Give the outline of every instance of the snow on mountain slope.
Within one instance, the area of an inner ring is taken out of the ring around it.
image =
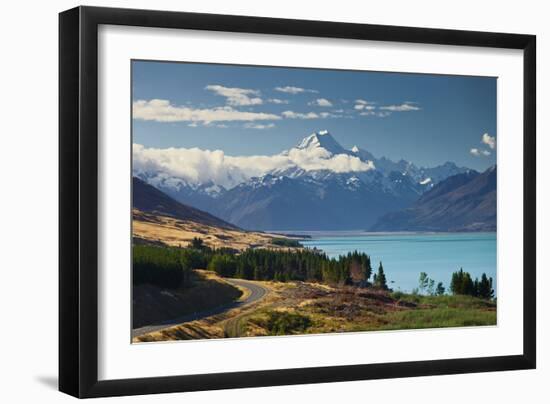
[[[220,150],[212,151],[208,150],[176,148],[162,149],[147,148],[138,144],[133,145],[133,158],[134,174],[154,185],[160,185],[177,190],[183,186],[198,188],[207,183],[225,189],[229,189],[252,178],[268,174],[276,174],[288,176],[308,175],[317,171],[324,171],[337,173],[364,172],[375,168],[371,161],[362,159],[346,151],[326,130],[312,134],[302,140],[298,146],[278,154],[267,156],[229,156]]]
[[[349,154],[332,136],[326,129],[321,131],[317,132],[310,135],[305,138],[297,145],[296,149],[308,149],[310,150],[318,148],[322,148],[326,150],[333,155],[342,154]]]
[[[429,168],[418,167],[412,163],[404,160],[396,162],[384,157],[377,158],[368,151],[355,146],[350,151],[341,146],[328,131],[319,131],[306,137],[293,148],[271,156],[229,156],[220,150],[213,151],[196,149],[150,149],[134,144],[134,175],[159,189],[179,201],[209,212],[245,228],[254,229],[275,229],[284,226],[311,228],[321,226],[325,229],[349,228],[354,225],[364,229],[373,223],[379,215],[410,206],[426,191],[449,176],[468,171],[451,163]]]

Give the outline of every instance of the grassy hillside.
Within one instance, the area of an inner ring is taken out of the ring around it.
[[[133,199],[133,208],[137,209],[144,212],[149,212],[175,218],[181,220],[186,220],[227,229],[237,229],[239,228],[208,213],[181,203],[170,197],[161,191],[150,185],[138,178],[133,177],[132,189]]]
[[[203,224],[187,220],[183,220],[168,216],[144,212],[133,208],[133,237],[140,239],[153,244],[158,243],[178,247],[187,247],[195,237],[201,238],[208,247],[215,248],[229,248],[242,251],[248,248],[288,249],[290,247],[281,242],[284,237],[280,235],[275,236],[271,234],[230,229]]]

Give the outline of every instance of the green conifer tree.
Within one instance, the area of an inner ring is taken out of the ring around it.
[[[379,266],[378,271],[375,278],[375,287],[379,288],[380,289],[386,290],[388,289],[386,277],[384,271],[382,262],[380,262]]]

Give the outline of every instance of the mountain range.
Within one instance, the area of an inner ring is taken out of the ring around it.
[[[215,226],[226,229],[238,229],[233,224],[226,222],[208,213],[192,207],[180,203],[170,197],[154,187],[146,183],[139,178],[133,177],[132,190],[133,208],[143,212],[199,223],[211,226]]]
[[[496,194],[497,172],[495,165],[481,174],[473,171],[460,174],[451,177],[438,184],[424,194],[410,207],[400,211],[387,214],[381,217],[370,230],[375,231],[496,231]]]
[[[258,175],[239,175],[240,179],[230,186],[220,182],[215,177],[197,180],[175,174],[168,169],[146,166],[134,167],[134,175],[182,203],[207,212],[241,228],[257,230],[335,230],[365,229],[381,226],[379,219],[414,206],[449,178],[463,174],[467,176],[480,175],[476,171],[449,162],[435,167],[418,167],[414,163],[402,160],[396,162],[384,157],[378,158],[368,151],[355,146],[348,150],[341,146],[328,131],[320,131],[307,136],[293,148],[265,158],[284,161],[284,165],[273,167]]]
[[[206,246],[213,248],[227,248],[241,251],[250,248],[286,249],[294,247],[283,241],[288,237],[278,234],[271,234],[263,232],[246,231],[235,226],[208,213],[179,202],[138,178],[134,177],[132,185],[133,191],[132,228],[133,242],[137,244],[149,244],[165,246],[187,246],[196,238],[200,238]]]

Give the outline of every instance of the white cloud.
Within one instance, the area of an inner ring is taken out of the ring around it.
[[[417,111],[421,109],[420,107],[411,102],[406,102],[399,105],[395,105],[381,106],[380,109],[382,110],[386,110],[394,112],[400,112]]]
[[[369,101],[368,101],[361,99],[357,99],[353,102],[355,103],[354,108],[355,110],[360,111],[366,110],[371,111],[375,109],[376,107],[374,106],[376,103]]]
[[[476,148],[471,148],[469,153],[476,157],[488,156],[492,153],[490,151]]]
[[[379,111],[367,110],[369,111],[364,111],[358,114],[361,116],[370,116],[383,117],[381,118],[387,117],[392,114],[390,113],[392,112],[384,111]]]
[[[318,93],[318,91],[317,90],[309,89],[293,86],[283,86],[281,87],[275,87],[275,90],[280,92],[292,94],[307,93]]]
[[[266,129],[270,129],[275,127],[275,125],[274,123],[264,124],[246,123],[244,126],[245,128],[250,129],[256,129],[261,130]]]
[[[168,100],[156,99],[150,100],[138,100],[133,103],[133,118],[141,120],[163,122],[198,122],[207,123],[225,121],[247,121],[270,120],[276,120],[281,119],[280,116],[270,113],[239,111],[229,106],[212,108],[199,109],[183,106],[174,106]]]
[[[241,181],[245,179],[238,168],[227,164],[225,156],[223,152],[219,150],[212,151],[208,150],[201,150],[197,148],[186,149],[180,148],[169,148],[165,149],[147,148],[138,144],[133,144],[133,168],[135,173],[143,172],[158,173],[156,177],[159,181],[176,177],[190,183],[199,183],[211,181],[218,185],[229,185],[236,181]]]
[[[338,113],[324,112],[320,112],[319,115],[322,118],[341,118],[345,117],[343,115]]]
[[[189,124],[186,126],[195,128],[201,126],[210,127],[224,128],[228,128],[229,126],[225,124],[215,124],[211,122],[204,122],[200,123],[200,126],[197,122],[193,122]]]
[[[258,97],[260,94],[259,90],[226,87],[219,85],[207,85],[204,89],[211,91],[220,96],[226,97],[228,105],[237,106],[242,106],[259,105],[263,103],[262,99]]]
[[[309,105],[313,105],[323,107],[331,107],[334,105],[327,99],[323,98],[319,98],[307,104]]]
[[[345,154],[341,154],[333,155],[323,148],[305,149],[301,149],[293,148],[288,152],[288,156],[292,164],[296,165],[301,168],[307,171],[320,170],[324,169],[333,171],[338,173],[367,171],[373,169],[374,165],[371,161],[367,162],[363,162],[359,158]]]
[[[490,136],[488,133],[484,133],[482,136],[482,138],[481,142],[486,145],[491,149],[495,149],[496,145],[496,139],[494,136]]]
[[[313,112],[304,113],[300,113],[292,111],[286,111],[282,112],[282,114],[285,118],[292,119],[315,119],[319,118],[319,115]]]
[[[288,119],[301,119],[306,120],[310,119],[329,118],[341,118],[344,117],[340,114],[336,114],[328,112],[319,112],[321,113],[311,112],[303,113],[292,111],[285,111],[280,114],[284,117]]]
[[[407,101],[399,105],[392,105],[380,106],[378,107],[376,102],[369,101],[362,99],[355,99],[354,102],[354,110],[360,112],[359,115],[364,116],[368,116],[385,117],[389,116],[393,112],[397,112],[416,111],[422,109],[413,102]]]
[[[481,138],[481,143],[487,146],[492,150],[495,149],[496,145],[496,139],[494,136],[490,136],[488,133],[484,133]],[[476,157],[487,157],[491,155],[491,151],[490,151],[486,149],[475,148],[471,148],[470,150],[470,154]]]
[[[281,99],[275,98],[271,98],[267,100],[267,101],[274,104],[289,104],[289,102],[290,101]]]
[[[156,181],[167,180],[176,184],[178,179],[182,179],[190,183],[204,183],[209,181],[227,188],[231,188],[251,178],[264,175],[275,170],[298,167],[308,171],[324,169],[340,173],[369,171],[374,168],[373,162],[365,162],[356,157],[344,154],[333,155],[323,148],[307,149],[300,149],[294,148],[285,153],[269,156],[249,156],[235,157],[226,155],[220,150],[203,150],[196,148],[187,149],[183,148],[169,148],[165,149],[147,148],[139,144],[133,144],[133,167],[135,173],[145,172],[157,173]],[[154,185],[155,177],[151,181]]]
[[[354,109],[357,110],[361,111],[362,110],[374,110],[376,107],[372,105],[360,104],[356,104],[355,106],[354,104]]]

